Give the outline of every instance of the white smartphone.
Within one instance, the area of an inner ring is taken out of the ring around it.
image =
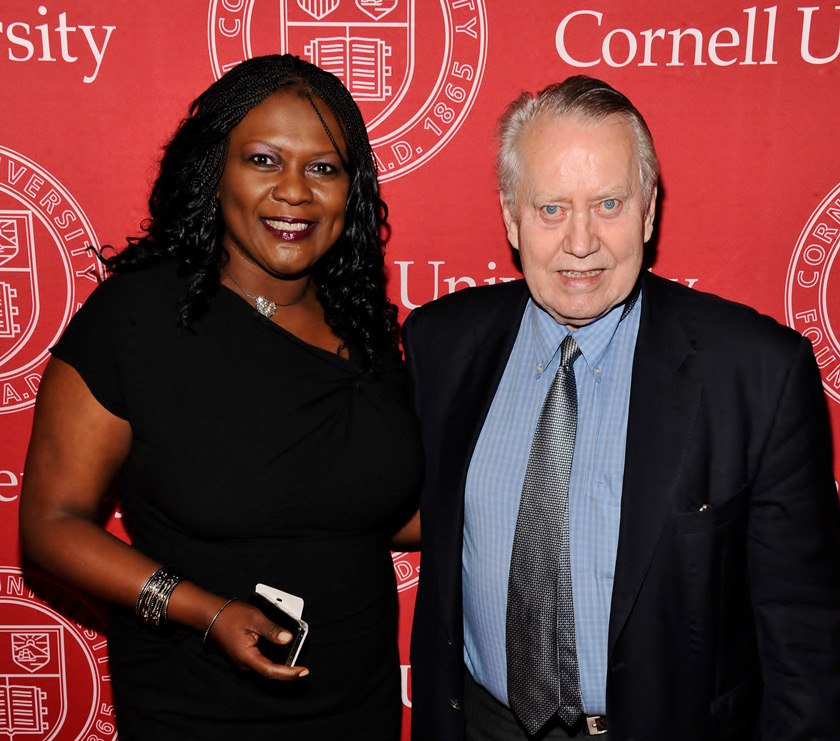
[[[250,603],[258,608],[273,622],[291,632],[293,637],[290,643],[283,645],[274,643],[262,637],[258,641],[258,647],[265,656],[275,663],[294,666],[298,658],[308,632],[308,625],[302,618],[304,602],[302,598],[264,584],[257,584]]]

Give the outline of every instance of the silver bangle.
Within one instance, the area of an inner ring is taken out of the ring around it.
[[[139,594],[135,608],[135,615],[142,621],[158,629],[166,620],[168,605],[172,592],[182,579],[179,573],[166,567],[160,567],[146,581]]]
[[[210,631],[217,619],[225,609],[228,606],[238,599],[234,597],[225,601],[212,617],[204,633],[202,640],[202,648],[207,651],[207,641]]]

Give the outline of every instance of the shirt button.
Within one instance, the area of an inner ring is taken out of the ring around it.
[[[544,367],[542,364],[538,364],[536,367],[536,371],[537,373],[541,373],[544,369]]]
[[[594,370],[594,372],[596,375],[600,375],[601,373],[602,372],[600,367],[596,367]]]
[[[462,708],[460,700],[456,698],[450,698],[449,703],[450,707],[455,710],[459,712]]]

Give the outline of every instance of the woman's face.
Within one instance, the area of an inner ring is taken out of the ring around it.
[[[349,185],[349,175],[309,100],[292,90],[282,90],[273,94],[251,110],[231,132],[226,162],[217,191],[224,223],[223,245],[229,254],[231,266],[239,265],[251,272],[255,267],[274,278],[291,279],[305,276],[320,257],[330,249],[343,232]],[[339,124],[326,105],[315,97],[315,103],[346,159],[346,148]]]

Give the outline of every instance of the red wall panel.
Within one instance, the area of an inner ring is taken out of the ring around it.
[[[199,0],[102,3],[94,0],[4,1],[0,13],[0,617],[0,737],[111,739],[114,731],[100,608],[47,578],[21,579],[16,525],[17,505],[35,392],[50,346],[100,274],[84,246],[121,243],[138,229],[161,148],[194,97],[228,67],[251,55],[290,50],[342,73],[366,116],[391,214],[392,235],[387,254],[391,297],[406,310],[461,287],[519,277],[500,219],[493,169],[495,118],[518,92],[580,73],[601,77],[628,94],[648,119],[663,166],[655,273],[753,305],[811,337],[823,374],[836,440],[840,442],[840,263],[840,156],[835,125],[840,102],[840,10],[832,3],[734,3],[716,0],[684,7],[662,0],[642,4],[527,0]],[[394,554],[401,598],[405,704],[411,704],[408,638],[418,567],[417,555]],[[359,74],[364,63],[376,74]]]

